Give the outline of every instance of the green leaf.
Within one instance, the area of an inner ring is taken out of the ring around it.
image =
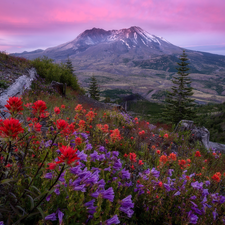
[[[39,207],[37,207],[37,208],[41,215],[44,221],[45,221],[45,218],[43,210]]]
[[[34,200],[30,195],[26,195],[30,198],[31,204],[31,208],[30,209],[34,208]]]
[[[24,214],[28,214],[27,213],[21,206],[15,206],[18,208],[22,211],[23,211]]]
[[[5,179],[1,181],[0,180],[0,184],[4,184],[14,181],[14,179]]]
[[[30,186],[33,188],[40,194],[41,194],[40,190],[36,187],[34,186]]]

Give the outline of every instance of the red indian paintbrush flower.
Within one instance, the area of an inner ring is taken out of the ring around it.
[[[45,113],[46,108],[47,110],[46,103],[44,101],[40,100],[39,100],[35,102],[32,107],[33,108],[33,112],[32,113],[38,116],[39,116],[44,113]]]
[[[59,119],[57,121],[57,126],[58,130],[62,130],[66,128],[67,128],[68,124],[65,120]]]
[[[195,156],[197,157],[201,157],[201,155],[199,151],[196,151]]]
[[[23,105],[21,98],[15,97],[10,97],[7,101],[8,105],[7,103],[5,106],[9,111],[9,112],[11,115],[15,113],[15,114],[21,111],[23,111],[22,103]]]
[[[3,137],[10,138],[10,137],[14,139],[15,138],[17,137],[19,133],[23,133],[24,130],[21,125],[19,121],[19,120],[12,118],[4,120],[0,124],[0,136]]]
[[[57,164],[64,162],[68,164],[68,165],[75,161],[76,160],[80,159],[81,158],[77,157],[76,150],[77,152],[77,149],[75,150],[70,147],[64,146],[63,146],[59,149],[62,154],[60,154],[62,155],[58,157],[59,161],[58,160]]]
[[[54,110],[54,111],[57,115],[61,112],[60,111],[59,107],[55,107]]]
[[[218,172],[216,173],[212,176],[212,180],[216,180],[214,181],[219,182],[221,179],[221,174],[222,173]]]
[[[136,162],[136,154],[134,153],[129,153],[131,162]]]

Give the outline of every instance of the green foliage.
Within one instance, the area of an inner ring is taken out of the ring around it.
[[[90,79],[89,89],[88,91],[90,95],[90,97],[96,100],[99,100],[100,98],[100,92],[97,82],[97,80],[93,75]]]
[[[195,106],[194,101],[195,100],[190,98],[193,94],[193,88],[187,86],[192,83],[191,82],[190,78],[188,78],[189,73],[186,72],[190,69],[187,67],[189,63],[185,62],[188,60],[187,55],[186,55],[184,50],[183,49],[183,53],[180,57],[180,62],[176,63],[180,66],[176,69],[178,70],[177,75],[178,76],[173,76],[173,80],[172,81],[174,85],[173,87],[172,85],[172,91],[167,91],[167,96],[165,100],[166,104],[162,114],[162,117],[166,120],[176,124],[181,120],[184,119],[192,119],[192,121],[195,117],[195,112],[193,108]]]
[[[66,62],[66,66],[73,75],[74,70],[72,64],[72,62],[68,56],[68,58]]]
[[[8,89],[9,84],[8,86],[8,81],[6,80],[0,80],[0,88],[6,89],[7,87]]]
[[[69,69],[67,64],[60,63],[62,64],[54,64],[52,59],[49,58],[45,56],[44,57],[35,59],[32,61],[32,65],[34,66],[37,71],[38,75],[40,75],[43,79],[44,77],[49,84],[51,81],[55,81],[63,83],[65,83],[69,86],[71,86],[74,90],[78,90],[80,89],[76,76],[71,72],[71,68],[70,67]]]

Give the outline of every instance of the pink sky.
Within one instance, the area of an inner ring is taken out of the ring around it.
[[[15,52],[29,51],[41,48],[44,49],[64,43],[73,40],[86,29],[97,28],[102,28],[106,30],[128,28],[132,26],[138,26],[152,34],[163,37],[172,43],[179,46],[197,50],[208,51],[214,53],[225,55],[225,0],[20,0],[0,0],[0,51],[5,51],[10,53]]]

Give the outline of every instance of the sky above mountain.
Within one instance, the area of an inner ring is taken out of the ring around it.
[[[0,51],[5,51],[9,53],[17,52],[30,51],[37,49],[44,49],[51,47],[73,40],[81,33],[87,29],[100,28],[107,30],[128,28],[132,26],[138,26],[152,34],[163,37],[173,44],[184,48],[208,52],[225,55],[225,0],[121,0],[29,0],[24,0],[20,1],[14,0],[0,0]]]

